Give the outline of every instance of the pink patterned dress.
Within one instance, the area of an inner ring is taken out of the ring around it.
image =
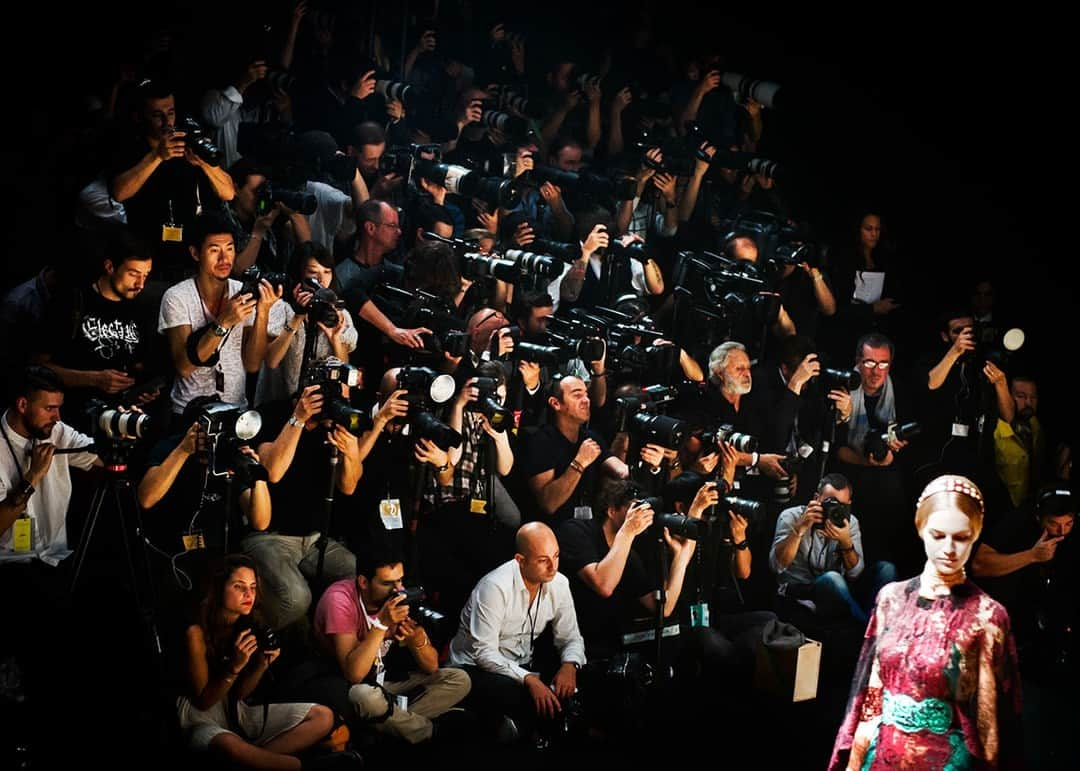
[[[920,577],[909,581],[890,584],[881,590],[866,632],[845,720],[835,743],[829,769],[946,769],[950,771],[1023,767],[1020,723],[1021,698],[1016,653],[1005,608],[969,581],[953,587],[949,596],[931,600],[919,596]]]

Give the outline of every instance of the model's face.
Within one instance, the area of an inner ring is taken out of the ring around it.
[[[111,289],[121,300],[133,300],[144,288],[151,271],[152,259],[140,260],[128,259],[115,268],[111,262],[106,262],[106,271]]]
[[[976,535],[966,514],[956,508],[943,508],[932,512],[928,517],[920,534],[923,541],[927,558],[941,575],[947,575],[959,572],[969,559]]]
[[[226,281],[231,273],[235,255],[235,245],[233,236],[230,232],[220,234],[209,234],[204,240],[201,248],[196,254],[191,246],[193,256],[199,264],[200,272],[207,274],[221,281]]]
[[[864,345],[862,349],[862,354],[858,363],[858,369],[862,382],[862,387],[865,394],[874,395],[878,393],[885,383],[892,361],[892,357],[888,346],[876,348]]]
[[[227,581],[224,590],[223,607],[225,611],[242,615],[249,615],[256,599],[257,591],[257,583],[254,571],[247,567],[240,567],[233,572]]]

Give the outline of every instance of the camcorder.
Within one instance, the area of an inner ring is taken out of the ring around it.
[[[890,451],[889,444],[896,441],[906,441],[922,432],[919,422],[912,422],[901,424],[895,423],[890,423],[886,431],[880,434],[871,434],[867,435],[864,446],[867,457],[871,458],[876,462],[882,462]]]
[[[360,370],[333,357],[329,357],[322,361],[310,363],[301,382],[301,390],[310,386],[318,386],[317,393],[323,397],[323,403],[320,415],[338,425],[342,426],[355,435],[359,435],[373,426],[372,418],[365,412],[352,407],[345,387],[354,388],[360,385],[361,379]]]

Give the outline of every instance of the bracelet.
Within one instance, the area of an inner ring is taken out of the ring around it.
[[[384,624],[377,618],[369,620],[373,629],[378,629],[384,631],[384,632],[388,630],[388,626]]]
[[[575,459],[571,461],[569,468],[575,471],[580,474],[583,474],[584,468],[580,463],[580,462]]]
[[[286,325],[282,328],[290,334],[296,334],[297,330],[299,329],[295,328]]]
[[[852,545],[845,548],[837,548],[837,553],[842,554],[854,551],[855,547]]]
[[[744,539],[744,540],[738,543],[733,543],[732,548],[739,550],[745,550],[749,548],[748,540]]]
[[[416,646],[411,650],[418,651],[426,647],[430,644],[430,639],[426,635],[423,644]]]
[[[750,467],[752,468],[757,466],[761,455],[757,452],[751,452],[751,462]]]
[[[443,473],[449,469],[451,464],[448,460],[444,465],[436,468],[437,473]]]

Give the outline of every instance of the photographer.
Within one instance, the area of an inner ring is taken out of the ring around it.
[[[276,401],[260,406],[264,426],[254,443],[267,474],[276,513],[265,527],[245,538],[240,548],[258,563],[267,591],[263,604],[269,623],[278,630],[303,618],[311,603],[313,590],[355,573],[355,558],[349,550],[321,529],[339,527],[351,500],[336,498],[328,522],[312,488],[325,485],[329,469],[334,468],[334,492],[342,496],[352,496],[363,473],[357,437],[328,417],[324,407],[329,398],[323,394],[321,384],[306,386],[295,400]],[[317,575],[320,554],[317,545],[322,535],[327,536],[322,575]],[[335,450],[339,455],[336,467],[331,466],[330,458]]]
[[[237,253],[233,268],[234,275],[239,275],[256,263],[265,268],[273,267],[279,269],[287,265],[302,245],[313,240],[307,217],[273,200],[268,211],[260,213],[268,201],[260,201],[268,181],[267,172],[248,160],[242,159],[228,169],[236,189],[236,196],[227,208],[236,219]]]
[[[1018,506],[1027,501],[1038,487],[1047,467],[1046,438],[1037,415],[1038,403],[1038,387],[1034,378],[1024,375],[1013,375],[1008,391],[1013,403],[1012,413],[1005,410],[1006,404],[1000,404],[1000,414],[994,431],[995,465],[998,476],[1008,489],[1012,505]],[[995,388],[1000,387],[995,379]]]
[[[949,347],[935,365],[932,359],[921,362],[918,370],[920,378],[925,387],[921,389],[921,421],[927,450],[940,450],[939,456],[926,458],[961,473],[974,474],[982,470],[980,465],[990,463],[988,448],[993,444],[992,434],[999,415],[1011,416],[1015,408],[1004,374],[993,362],[986,359],[986,351],[975,342],[974,319],[968,311],[947,310],[939,316],[941,341]]]
[[[317,295],[309,280],[314,280],[325,290],[330,290],[334,282],[333,258],[325,249],[312,242],[298,251],[291,262],[288,274],[294,284],[284,291],[289,293],[271,307],[267,330],[270,340],[264,365],[260,372],[256,389],[255,404],[260,405],[267,401],[288,398],[298,392],[308,332],[318,335],[310,361],[321,361],[331,356],[345,362],[356,348],[358,335],[348,310],[334,305],[338,295],[331,292]],[[313,302],[320,318],[309,319],[309,308]],[[335,322],[329,323],[331,317],[337,318]]]
[[[214,88],[203,93],[201,100],[201,116],[207,125],[214,128],[214,142],[222,150],[223,168],[231,168],[241,157],[238,148],[237,139],[241,124],[257,124],[278,120],[291,121],[291,101],[287,92],[276,86],[270,87],[266,78],[269,70],[266,60],[255,58],[240,62],[238,57],[232,57],[228,67],[223,67],[220,73],[222,81],[228,76],[231,82],[223,88]]]
[[[673,238],[678,230],[678,197],[676,191],[676,177],[663,169],[663,154],[659,148],[652,148],[646,152],[636,175],[637,189],[633,199],[620,202],[615,217],[615,233],[638,236],[645,242],[657,237]]]
[[[410,613],[410,606],[403,587],[404,569],[400,555],[371,545],[357,561],[355,578],[345,578],[329,586],[319,601],[315,614],[313,632],[322,652],[336,661],[341,673],[349,684],[348,697],[359,720],[370,721],[378,732],[403,739],[414,744],[431,739],[434,728],[432,721],[460,702],[470,691],[470,679],[462,669],[439,666],[439,655],[426,630]]]
[[[568,575],[589,661],[611,657],[623,649],[622,634],[633,629],[635,620],[657,611],[657,577],[650,574],[646,561],[637,549],[648,549],[657,538],[653,523],[654,511],[648,503],[640,501],[635,487],[628,480],[606,480],[601,486],[596,499],[599,517],[588,520],[567,520],[559,525],[558,534],[562,565]],[[670,557],[668,573],[663,577],[665,592],[664,618],[671,616],[678,605],[687,567],[695,549],[692,542],[682,538],[673,538],[665,527],[662,532]]]
[[[896,578],[893,564],[884,561],[869,563],[865,561],[858,519],[851,511],[852,489],[845,477],[839,474],[827,474],[821,479],[816,493],[808,504],[787,509],[778,517],[770,558],[770,566],[778,578],[780,615],[806,631],[820,628],[824,621],[836,619],[852,619],[861,627],[866,624],[879,589]]]
[[[134,232],[149,244],[157,244],[155,256],[166,258],[158,264],[158,273],[167,280],[176,280],[185,273],[182,245],[191,237],[185,235],[184,230],[193,226],[199,209],[213,209],[222,201],[231,201],[236,193],[230,176],[219,166],[207,162],[188,145],[187,132],[176,130],[176,108],[172,89],[162,82],[146,80],[138,88],[137,99],[140,109],[137,136],[133,137],[115,158],[108,174],[110,195],[125,206],[128,223]]]
[[[265,474],[255,450],[237,438],[234,430],[226,427],[218,434],[208,436],[209,410],[222,404],[217,396],[197,396],[188,403],[177,425],[188,427],[162,439],[150,450],[143,475],[136,488],[137,502],[152,515],[144,523],[150,539],[170,554],[187,552],[199,555],[204,549],[228,550],[237,538],[234,529],[239,519],[231,509],[232,503],[223,492],[223,481],[235,475],[236,483],[235,498],[244,521],[251,530],[265,530],[271,521],[271,501]],[[211,451],[216,457],[215,467],[210,467]],[[227,544],[225,535],[226,526],[232,533]],[[238,406],[233,414],[242,412]]]
[[[126,232],[117,232],[107,244],[102,273],[88,286],[77,286],[52,298],[44,324],[44,334],[36,337],[34,361],[50,368],[60,379],[65,389],[65,411],[82,431],[93,432],[84,413],[88,399],[123,400],[125,392],[151,379],[165,363],[153,354],[154,326],[153,310],[139,299],[152,269],[152,259],[148,248]],[[147,405],[159,396],[159,388],[138,395],[122,406]]]
[[[189,256],[198,263],[198,274],[171,287],[163,295],[157,329],[167,336],[173,364],[177,374],[171,394],[174,421],[194,397],[212,395],[230,403],[247,405],[245,374],[258,372],[267,351],[267,322],[271,307],[281,297],[282,287],[273,288],[266,280],[260,281],[257,291],[230,277],[235,257],[235,246],[231,226],[221,214],[204,213],[198,217],[190,230]]]
[[[28,366],[22,371],[10,389],[11,399],[0,424],[4,439],[0,467],[0,563],[36,560],[54,567],[72,552],[68,547],[66,521],[71,494],[70,466],[85,470],[103,465],[94,453],[82,452],[54,456],[55,450],[90,446],[94,440],[60,421],[60,409],[64,402],[64,387],[58,376],[51,370],[38,366]]]
[[[537,430],[531,438],[523,443],[526,449],[521,468],[529,488],[536,498],[539,516],[557,524],[567,519],[590,519],[592,514],[589,502],[602,476],[624,479],[630,474],[627,465],[609,452],[607,442],[593,430],[584,426],[590,420],[590,401],[585,383],[576,376],[554,377],[548,392],[549,422]]]

